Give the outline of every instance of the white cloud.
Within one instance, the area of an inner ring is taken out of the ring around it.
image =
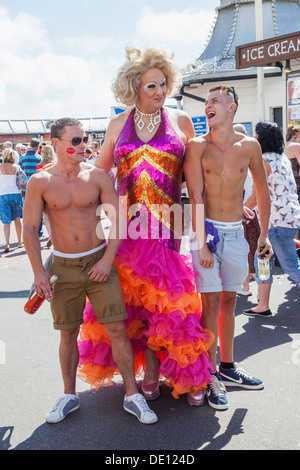
[[[155,44],[161,43],[168,44],[169,48],[180,46],[186,46],[184,54],[177,58],[181,65],[185,65],[190,60],[196,57],[190,57],[189,46],[195,50],[195,45],[200,52],[206,40],[211,28],[214,16],[214,12],[210,12],[203,9],[192,9],[188,8],[183,11],[171,10],[164,12],[156,12],[148,7],[144,7],[142,16],[138,22],[137,27],[139,35],[149,42]]]
[[[110,107],[115,104],[111,89],[111,82],[117,68],[124,59],[124,47],[133,39],[139,42],[165,45],[168,50],[176,50],[175,58],[180,65],[185,65],[196,57],[206,39],[212,23],[213,13],[200,9],[195,10],[188,8],[182,11],[172,10],[163,13],[155,12],[149,8],[143,8],[141,17],[136,23],[136,29],[118,29],[115,36],[109,32],[102,35],[80,33],[77,37],[71,37],[69,33],[54,34],[52,29],[47,31],[44,21],[33,14],[20,12],[13,17],[6,8],[0,6],[0,84],[0,119],[54,118],[68,115],[74,117],[106,116],[110,114]]]
[[[72,50],[76,50],[76,55],[80,54],[85,55],[85,54],[90,55],[101,55],[101,51],[105,48],[109,46],[113,43],[113,37],[100,37],[85,35],[86,36],[72,37],[63,37],[62,39],[58,40],[58,44],[60,44],[65,47],[71,48]]]
[[[20,12],[14,19],[9,16],[8,11],[4,8],[0,6],[0,28],[1,34],[0,47],[0,51],[8,51],[12,54],[17,53],[32,53],[38,50],[50,48],[47,38],[47,35],[44,27],[42,21],[38,18],[26,13]]]
[[[0,115],[2,119],[51,118],[66,116],[78,117],[103,116],[109,115],[113,99],[110,88],[112,71],[117,65],[115,60],[111,59],[101,62],[90,56],[88,52],[94,52],[110,44],[111,38],[78,37],[73,40],[69,38],[69,45],[76,54],[55,53],[48,40],[47,32],[42,22],[37,18],[28,14],[20,13],[14,18],[9,17],[7,10],[0,6],[0,30],[4,32],[0,40],[0,61],[1,65],[0,78],[5,84],[5,101],[0,107]]]
[[[110,76],[99,63],[92,59],[62,55],[56,55],[52,53],[47,53],[25,58],[15,56],[5,74],[12,78],[6,82],[6,103],[8,118],[15,107],[20,109],[20,100],[23,100],[23,115],[19,118],[61,117],[67,115],[74,117],[84,117],[109,115],[112,98],[112,94],[110,90]]]

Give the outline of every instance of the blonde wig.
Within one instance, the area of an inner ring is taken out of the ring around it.
[[[131,106],[135,104],[138,97],[141,81],[142,74],[151,68],[158,68],[164,73],[166,80],[167,96],[171,96],[177,92],[182,83],[182,79],[180,71],[174,60],[174,54],[169,54],[162,48],[154,46],[150,46],[146,50],[142,51],[138,48],[134,47],[128,47],[125,49],[126,55],[126,62],[118,69],[116,77],[112,85],[112,90],[117,101],[127,106]]]

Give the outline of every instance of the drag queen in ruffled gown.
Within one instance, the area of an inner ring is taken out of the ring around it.
[[[117,169],[117,191],[123,202],[127,215],[127,233],[121,244],[115,260],[128,316],[126,327],[134,352],[136,374],[143,376],[142,391],[147,400],[158,398],[160,393],[159,378],[164,379],[166,384],[172,388],[174,398],[188,392],[188,403],[198,406],[203,403],[205,387],[212,379],[211,375],[214,371],[207,353],[214,339],[211,332],[201,327],[201,296],[195,291],[194,273],[189,255],[180,255],[181,217],[181,192],[182,168],[186,143],[194,134],[192,122],[184,112],[163,107],[166,97],[179,85],[177,69],[171,57],[162,49],[150,48],[143,52],[127,48],[127,60],[119,70],[114,86],[115,96],[125,104],[135,106],[120,114],[110,122],[101,154],[95,165],[109,171],[115,162]],[[81,328],[79,344],[80,357],[78,375],[95,389],[102,385],[111,385],[113,376],[119,373],[112,356],[110,341],[104,326],[98,324],[89,301],[84,312],[84,323]],[[176,209],[174,213],[169,210],[171,206]]]

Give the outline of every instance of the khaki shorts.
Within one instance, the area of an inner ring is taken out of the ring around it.
[[[125,320],[127,316],[117,271],[114,265],[108,279],[104,282],[96,282],[89,279],[88,273],[95,264],[103,257],[106,247],[91,254],[77,258],[65,258],[60,256],[52,255],[53,261],[50,271],[50,275],[57,275],[58,279],[55,284],[53,292],[53,297],[50,303],[54,324],[54,329],[61,330],[71,329],[83,323],[83,313],[86,303],[86,297],[88,297],[98,321],[98,323],[108,323]]]

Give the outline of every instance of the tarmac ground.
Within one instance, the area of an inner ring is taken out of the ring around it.
[[[217,412],[206,403],[200,407],[190,407],[183,395],[177,400],[172,397],[170,389],[162,382],[160,398],[149,404],[159,417],[157,424],[147,426],[142,424],[134,417],[123,410],[124,387],[122,381],[116,380],[115,385],[94,391],[85,383],[78,379],[77,386],[81,407],[63,421],[55,425],[46,423],[45,417],[63,391],[58,355],[59,333],[53,329],[49,305],[46,301],[35,315],[28,315],[23,310],[33,278],[30,264],[25,250],[18,248],[12,225],[11,251],[4,255],[3,228],[0,224],[0,313],[1,317],[0,342],[0,450],[101,450],[101,456],[120,457],[126,451],[129,456],[138,455],[139,451],[188,455],[199,450],[300,450],[300,410],[299,406],[300,372],[300,307],[299,290],[279,268],[275,269],[270,305],[273,315],[270,319],[243,316],[243,309],[256,305],[257,289],[255,281],[251,282],[252,297],[237,297],[235,341],[235,359],[244,369],[263,380],[265,385],[264,390],[254,391],[236,388],[228,388],[229,410]],[[46,247],[47,237],[41,240],[43,260],[47,258],[51,250]],[[138,378],[139,386],[143,378]]]

